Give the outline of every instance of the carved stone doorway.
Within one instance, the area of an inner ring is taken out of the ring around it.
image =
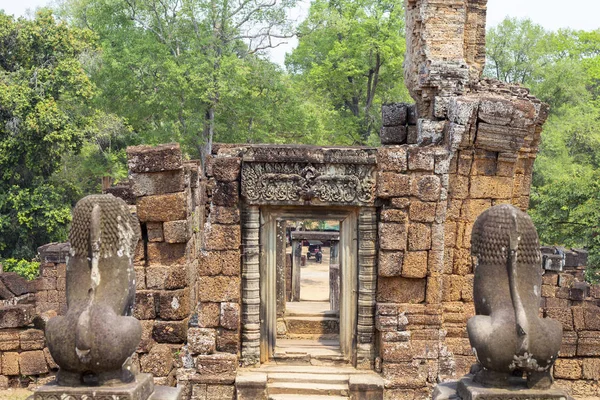
[[[339,340],[341,352],[344,358],[353,364],[371,365],[374,357],[373,340],[374,325],[375,251],[376,214],[374,208],[344,207],[266,207],[246,207],[244,214],[243,240],[245,249],[244,266],[243,297],[244,309],[242,332],[242,358],[245,365],[268,362],[274,355],[277,339],[277,255],[277,221],[286,220],[311,219],[340,220],[340,233],[338,249],[340,269],[339,322]]]
[[[368,148],[322,148],[307,146],[252,146],[245,149],[242,159],[241,194],[243,199],[242,222],[242,364],[253,365],[268,361],[273,357],[277,336],[277,225],[283,220],[307,219],[340,221],[339,252],[340,270],[339,323],[340,348],[344,358],[362,368],[372,368],[375,356],[374,341],[374,323],[376,280],[376,250],[377,224],[375,195],[376,150]]]

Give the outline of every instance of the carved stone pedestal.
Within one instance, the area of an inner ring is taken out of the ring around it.
[[[153,383],[153,379],[151,374],[140,374],[136,376],[136,380],[130,383],[112,386],[99,386],[95,387],[85,386],[72,387],[66,386],[60,386],[53,382],[37,389],[34,393],[33,400],[56,400],[60,399],[77,400],[181,400],[181,388],[176,388],[159,386],[155,387]]]
[[[566,392],[560,389],[528,389],[524,380],[512,386],[503,388],[496,388],[486,387],[473,381],[473,375],[467,375],[457,382],[442,383],[437,386],[433,394],[433,400],[448,400],[452,399],[473,400],[567,400],[569,397]]]

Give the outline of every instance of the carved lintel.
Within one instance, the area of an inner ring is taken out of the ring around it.
[[[362,206],[373,205],[375,198],[375,165],[329,164],[293,163],[261,163],[245,162],[242,167],[242,195],[248,204],[295,204],[302,205],[308,202],[312,204],[343,205],[357,205]]]

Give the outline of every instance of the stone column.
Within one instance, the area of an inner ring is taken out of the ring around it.
[[[243,234],[242,243],[243,254],[242,277],[242,291],[243,297],[242,310],[242,363],[245,365],[252,365],[260,363],[260,282],[259,259],[259,238],[260,216],[259,207],[255,206],[247,206],[242,213]]]
[[[293,256],[292,267],[292,301],[300,301],[300,293],[301,271],[302,242],[302,240],[293,240],[292,245]]]
[[[330,258],[329,281],[330,288],[329,293],[330,309],[333,311],[339,311],[340,281],[340,275],[339,252],[339,241],[332,239],[330,247]]]
[[[281,317],[285,314],[286,300],[286,269],[285,271],[286,263],[286,234],[285,230],[286,224],[286,220],[278,220],[276,223],[276,276],[277,316]]]
[[[375,208],[368,208],[364,207],[360,212],[358,220],[358,240],[359,244],[358,255],[359,279],[357,335],[357,354],[358,362],[357,367],[361,367],[370,368],[374,357],[374,319],[376,296],[377,274],[376,275],[377,255],[377,216]]]

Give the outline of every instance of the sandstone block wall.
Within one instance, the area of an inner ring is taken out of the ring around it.
[[[543,277],[542,293],[543,297],[541,307],[544,316],[555,319],[561,322],[563,326],[563,340],[561,349],[553,371],[557,386],[562,387],[574,396],[589,397],[596,397],[600,395],[600,285],[591,285],[581,280],[580,271],[585,269],[587,258],[587,252],[579,250],[572,251],[563,249],[554,249],[542,248],[546,260],[551,260],[556,262],[545,262],[546,270]]]
[[[66,272],[65,256],[68,254],[69,246],[64,244],[49,244],[39,248],[41,264],[38,278],[28,281],[13,273],[0,273],[0,389],[38,384],[52,380],[57,367],[46,346],[44,330],[45,324],[49,318],[66,312],[65,280]]]
[[[158,385],[175,385],[177,378],[177,369],[182,366],[182,355],[185,351],[190,323],[195,307],[197,296],[196,288],[198,263],[197,256],[201,241],[200,228],[203,217],[204,201],[203,186],[200,181],[201,171],[197,162],[184,162],[178,144],[168,144],[155,147],[147,146],[128,147],[127,152],[131,186],[136,212],[141,224],[143,237],[136,251],[134,264],[136,273],[136,303],[133,315],[141,321],[143,329],[142,341],[137,351],[137,361],[142,372],[152,373]]]
[[[239,364],[241,304],[241,235],[239,202],[240,158],[233,156],[219,158],[209,158],[206,165],[206,181],[202,182],[206,194],[200,211],[202,215],[198,237],[202,239],[198,247],[197,260],[196,300],[187,332],[187,344],[182,357],[182,365],[177,374],[178,384],[184,386],[184,397],[202,399],[233,399],[235,378]]]

